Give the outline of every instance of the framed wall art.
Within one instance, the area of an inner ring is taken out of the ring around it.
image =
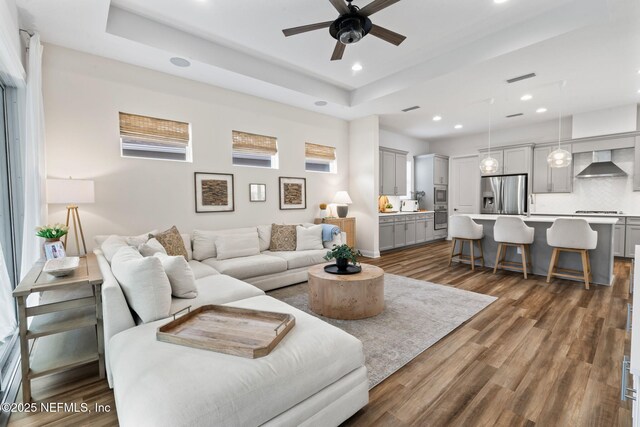
[[[249,184],[250,202],[266,202],[266,184]]]
[[[279,177],[279,188],[280,210],[306,209],[306,178],[283,177]]]
[[[195,203],[196,213],[223,212],[229,212],[234,211],[234,178],[233,174],[224,174],[195,172],[194,176],[195,184]]]

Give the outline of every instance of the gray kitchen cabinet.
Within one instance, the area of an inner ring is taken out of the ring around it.
[[[628,217],[627,221],[625,237],[625,256],[628,258],[633,258],[635,255],[635,246],[640,244],[640,217]]]
[[[409,246],[410,245],[416,244],[417,237],[416,236],[416,222],[415,218],[407,218],[405,225],[405,245]]]
[[[414,215],[387,215],[379,217],[379,247],[380,251],[384,251],[396,248],[433,241],[435,239],[433,227],[434,223],[434,213],[418,213]]]
[[[548,156],[557,146],[546,146],[544,147],[536,147],[533,151],[533,193],[570,193],[572,190],[573,176],[572,172],[573,170],[572,166],[564,168],[550,168],[547,161]],[[563,148],[571,152],[571,145],[563,145]]]
[[[434,156],[434,175],[433,179],[435,184],[444,185],[448,185],[448,158],[439,156]]]
[[[622,224],[615,225],[614,232],[614,256],[621,257],[625,257],[625,227],[624,223]]]
[[[640,191],[640,136],[635,138],[635,154],[633,182],[633,191]]]
[[[426,231],[427,235],[426,236],[426,240],[427,242],[435,240],[434,231],[434,219],[432,215],[431,217],[427,219],[426,227]]]
[[[408,190],[407,187],[407,152],[380,147],[379,161],[380,187],[379,191],[380,195],[406,195]]]
[[[394,248],[394,222],[388,222],[386,223],[379,223],[379,251],[389,250]]]
[[[394,222],[394,248],[397,248],[406,246],[406,240],[405,222]]]
[[[503,149],[504,174],[526,174],[530,173],[531,167],[531,147],[527,146],[522,147],[508,148]]]
[[[415,243],[423,243],[427,241],[427,220],[425,219],[418,219],[417,221],[416,219],[416,224],[415,228],[416,232]]]

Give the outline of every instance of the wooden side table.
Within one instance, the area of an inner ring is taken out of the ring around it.
[[[323,223],[335,225],[339,227],[341,231],[346,233],[347,237],[347,241],[346,244],[353,248],[355,247],[356,243],[356,219],[353,217],[342,218],[332,217],[326,218],[316,218],[314,221],[315,224],[319,224]]]
[[[105,377],[104,344],[102,317],[101,287],[103,281],[95,254],[89,254],[80,258],[79,267],[68,276],[57,277],[41,272],[45,261],[37,262],[12,293],[17,300],[21,355],[23,402],[31,402],[31,380],[73,369],[98,361],[100,379]],[[27,296],[35,292],[42,292],[40,304],[36,306],[26,307]],[[95,346],[87,339],[88,333],[96,336]],[[35,340],[31,352],[29,346],[30,340]],[[30,317],[34,317],[29,325],[26,320]],[[55,334],[62,334],[55,337],[50,337]]]

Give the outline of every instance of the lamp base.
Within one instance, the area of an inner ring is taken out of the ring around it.
[[[348,205],[338,205],[337,208],[337,213],[339,218],[343,218],[347,217],[348,212],[349,208]]]

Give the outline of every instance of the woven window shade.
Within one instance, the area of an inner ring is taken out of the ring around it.
[[[336,159],[336,151],[335,147],[328,146],[310,143],[305,143],[305,157],[308,158],[327,160],[332,161]]]
[[[274,137],[259,135],[237,131],[232,131],[232,142],[233,152],[252,155],[271,156],[277,154],[277,139]]]
[[[146,142],[153,144],[179,146],[185,146],[189,144],[190,136],[188,123],[162,119],[119,112],[120,126],[120,135],[124,138],[129,138]]]

